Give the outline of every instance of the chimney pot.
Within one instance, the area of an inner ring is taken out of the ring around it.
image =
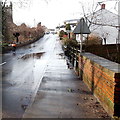
[[[105,4],[102,4],[101,7],[101,9],[105,9]]]

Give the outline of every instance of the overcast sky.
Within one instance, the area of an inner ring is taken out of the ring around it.
[[[13,1],[13,6],[14,4],[13,11],[13,19],[16,24],[26,23],[27,25],[31,26],[31,27],[35,25],[39,22],[41,22],[41,23],[49,28],[54,28],[60,24],[65,20],[74,19],[78,19],[82,16],[83,12],[81,5],[82,6],[83,4],[86,13],[88,13],[94,9],[95,9],[97,2],[99,2],[104,1],[102,0],[10,0]],[[111,0],[109,3],[108,0],[104,0],[106,2],[104,2],[106,5],[106,9],[107,9],[113,12],[117,12],[115,11],[119,8],[118,7],[115,3],[117,3],[113,0]],[[98,5],[97,9],[100,9],[100,5]],[[19,1],[22,1],[22,4],[19,4]],[[25,4],[27,1],[27,5]],[[93,5],[94,2],[94,7]]]

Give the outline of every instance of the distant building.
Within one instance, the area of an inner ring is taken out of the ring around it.
[[[101,7],[101,9],[95,12],[91,15],[87,17],[87,22],[89,27],[90,25],[90,29],[91,33],[96,34],[96,35],[101,37],[103,41],[102,40],[102,44],[113,44],[120,43],[120,40],[117,39],[119,39],[118,35],[119,31],[119,25],[120,23],[118,23],[118,15],[113,13],[108,10],[105,9],[105,4],[102,4]]]
[[[71,28],[71,33],[73,31],[80,19],[72,19],[68,20],[65,20],[62,25],[57,26],[56,28],[56,32],[59,33],[59,31],[64,30],[66,32],[67,32],[66,29],[66,24],[70,24]]]
[[[58,26],[57,26],[55,31],[56,31],[58,35],[61,30],[65,31],[65,25],[60,25]]]
[[[71,33],[73,31],[80,20],[81,19],[72,19],[70,20],[66,20],[64,21],[64,25],[69,24],[70,24],[71,28]]]

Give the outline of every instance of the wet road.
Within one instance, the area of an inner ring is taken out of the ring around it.
[[[49,61],[51,57],[51,53],[53,52],[55,46],[55,42],[57,38],[57,36],[55,35],[49,34],[51,35],[46,35],[38,41],[30,45],[21,48],[16,50],[16,54],[14,54],[11,52],[7,53],[3,55],[3,60],[0,66],[2,66],[3,75],[2,80],[3,78],[3,90],[2,99],[3,99],[2,103],[3,117],[6,118],[21,118],[24,112],[28,105],[30,105],[34,99],[35,96],[41,81],[41,80],[43,77],[47,64]]]

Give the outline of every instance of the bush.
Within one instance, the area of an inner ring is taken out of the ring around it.
[[[65,33],[62,29],[59,33],[59,37],[63,37],[63,36]]]
[[[90,34],[87,39],[86,39],[84,43],[86,44],[84,45],[98,45],[102,44],[102,40],[99,36],[92,34]]]
[[[78,47],[78,42],[74,39],[64,38],[63,40],[63,44],[68,47]]]
[[[70,24],[66,24],[66,30],[71,30],[71,28]]]

